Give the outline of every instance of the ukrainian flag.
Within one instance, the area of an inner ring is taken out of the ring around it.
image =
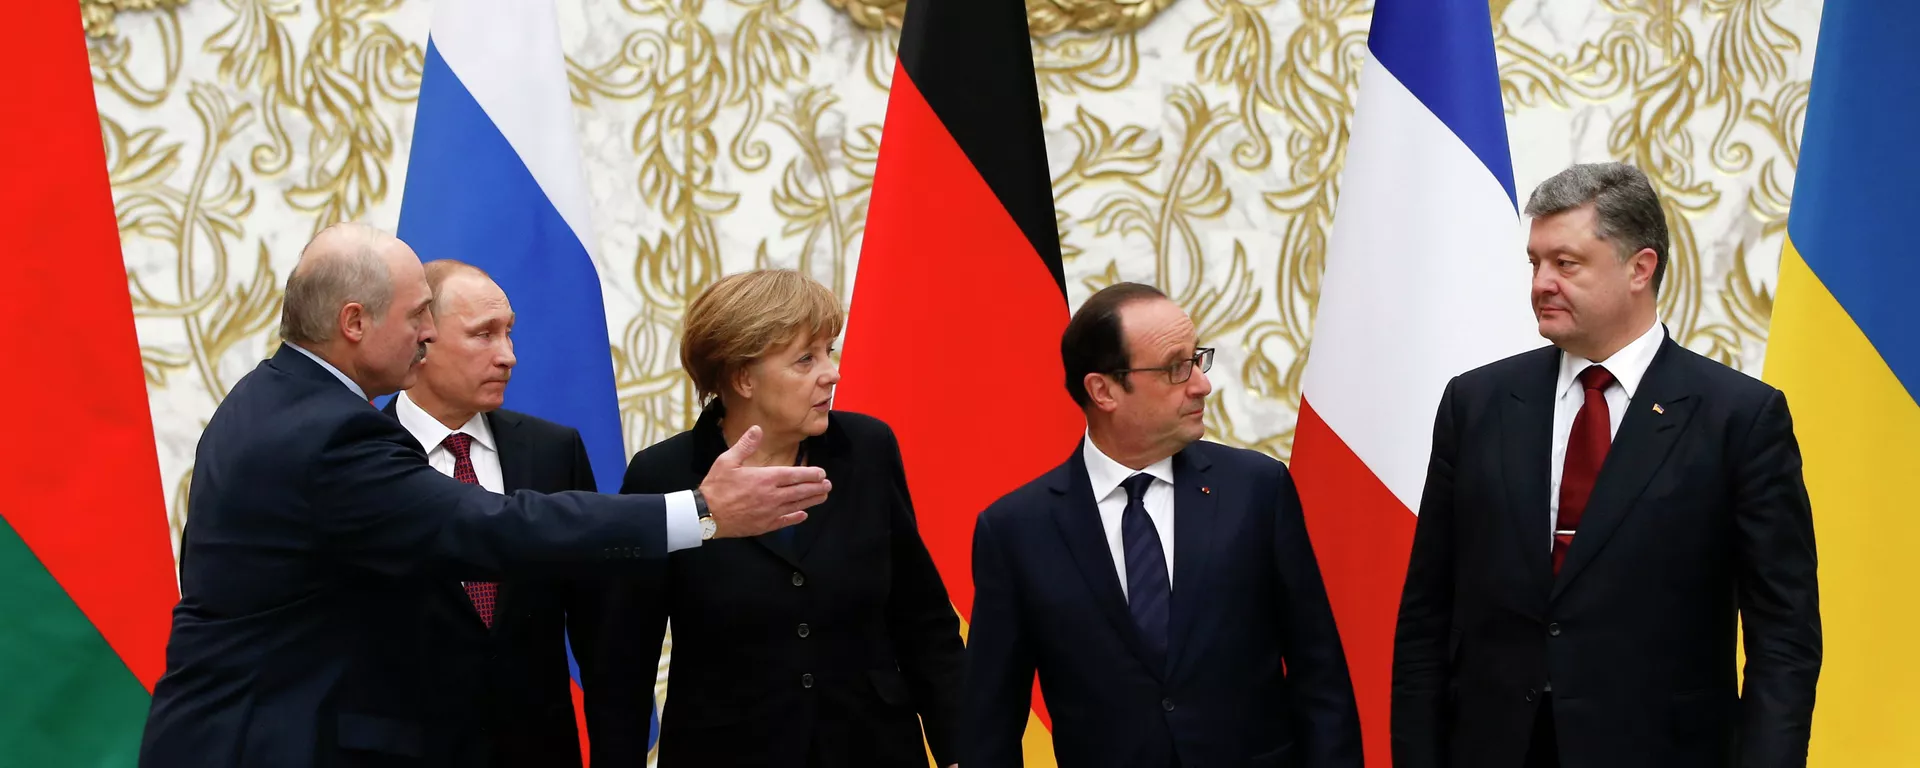
[[[1914,310],[1920,277],[1915,221],[1920,215],[1920,42],[1920,3],[1827,0],[1823,13],[1801,152],[1763,377],[1786,393],[1793,408],[1816,525],[1825,649],[1809,762],[1814,766],[1894,766],[1920,761],[1920,697],[1920,594],[1920,498],[1914,478],[1920,469],[1920,319]]]

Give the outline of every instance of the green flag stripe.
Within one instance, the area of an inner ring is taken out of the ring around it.
[[[124,768],[134,767],[150,698],[145,689],[5,519],[0,519],[0,602],[0,682],[0,756],[13,765]]]

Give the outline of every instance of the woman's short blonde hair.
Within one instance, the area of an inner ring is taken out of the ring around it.
[[[680,359],[702,402],[718,396],[735,374],[769,351],[785,346],[804,333],[813,339],[838,337],[845,319],[839,300],[824,285],[793,269],[764,269],[727,276],[708,287],[695,299],[684,316]]]

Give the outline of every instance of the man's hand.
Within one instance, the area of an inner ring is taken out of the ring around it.
[[[751,537],[796,524],[806,519],[805,510],[824,501],[831,489],[823,470],[816,467],[748,467],[743,464],[757,451],[762,435],[761,427],[753,426],[730,448],[716,459],[699,488],[715,524],[715,538]]]

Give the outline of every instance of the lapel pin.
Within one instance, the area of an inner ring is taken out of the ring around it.
[[[1209,487],[1203,486],[1199,489],[1201,493],[1210,495],[1211,492]]]
[[[1652,405],[1652,410],[1657,414],[1664,414],[1664,408],[1660,404],[1656,403]]]

